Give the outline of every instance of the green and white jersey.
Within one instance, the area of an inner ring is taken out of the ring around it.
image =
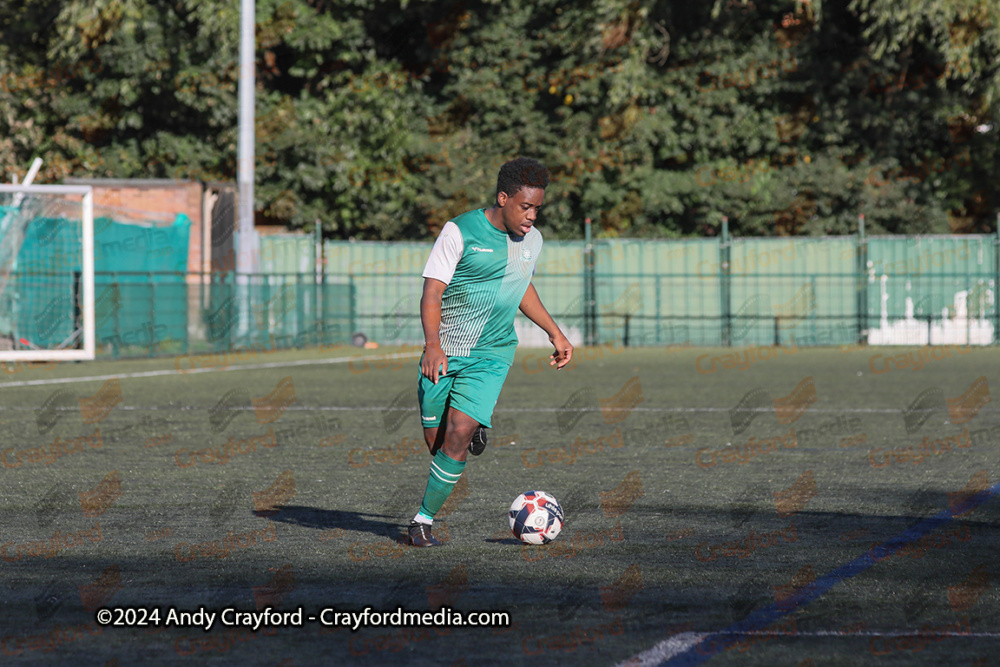
[[[515,315],[530,282],[542,245],[542,236],[534,227],[522,238],[517,238],[492,226],[481,208],[463,214],[446,223],[434,245],[422,275],[448,284],[442,296],[440,335],[442,350],[449,356],[493,358],[512,364],[518,340],[514,328]]]

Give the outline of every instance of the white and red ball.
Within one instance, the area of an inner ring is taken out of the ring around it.
[[[518,496],[511,505],[508,515],[511,529],[515,537],[528,544],[538,545],[547,544],[557,537],[562,528],[564,519],[563,511],[557,500],[551,494],[541,491],[528,491]]]

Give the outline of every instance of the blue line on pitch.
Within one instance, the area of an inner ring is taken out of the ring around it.
[[[762,629],[822,595],[835,585],[861,573],[927,534],[951,521],[954,517],[968,513],[986,502],[1000,492],[1000,482],[986,490],[973,496],[953,510],[947,509],[915,525],[866,552],[858,558],[819,578],[813,583],[796,592],[793,604],[772,605],[754,612],[744,619],[719,632],[711,633],[685,651],[660,664],[666,665],[689,666],[700,664],[748,637],[767,637],[767,632]]]

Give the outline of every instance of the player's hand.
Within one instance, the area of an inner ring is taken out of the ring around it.
[[[572,358],[574,347],[561,332],[556,335],[548,337],[556,350],[550,356],[550,366],[555,365],[557,370],[560,370],[570,362]]]
[[[425,346],[424,354],[421,363],[421,373],[436,384],[439,382],[439,369],[441,377],[447,374],[447,355],[444,353],[439,344]]]

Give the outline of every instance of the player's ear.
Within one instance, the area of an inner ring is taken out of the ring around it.
[[[508,199],[507,193],[502,191],[497,193],[497,204],[501,207],[505,206]]]

